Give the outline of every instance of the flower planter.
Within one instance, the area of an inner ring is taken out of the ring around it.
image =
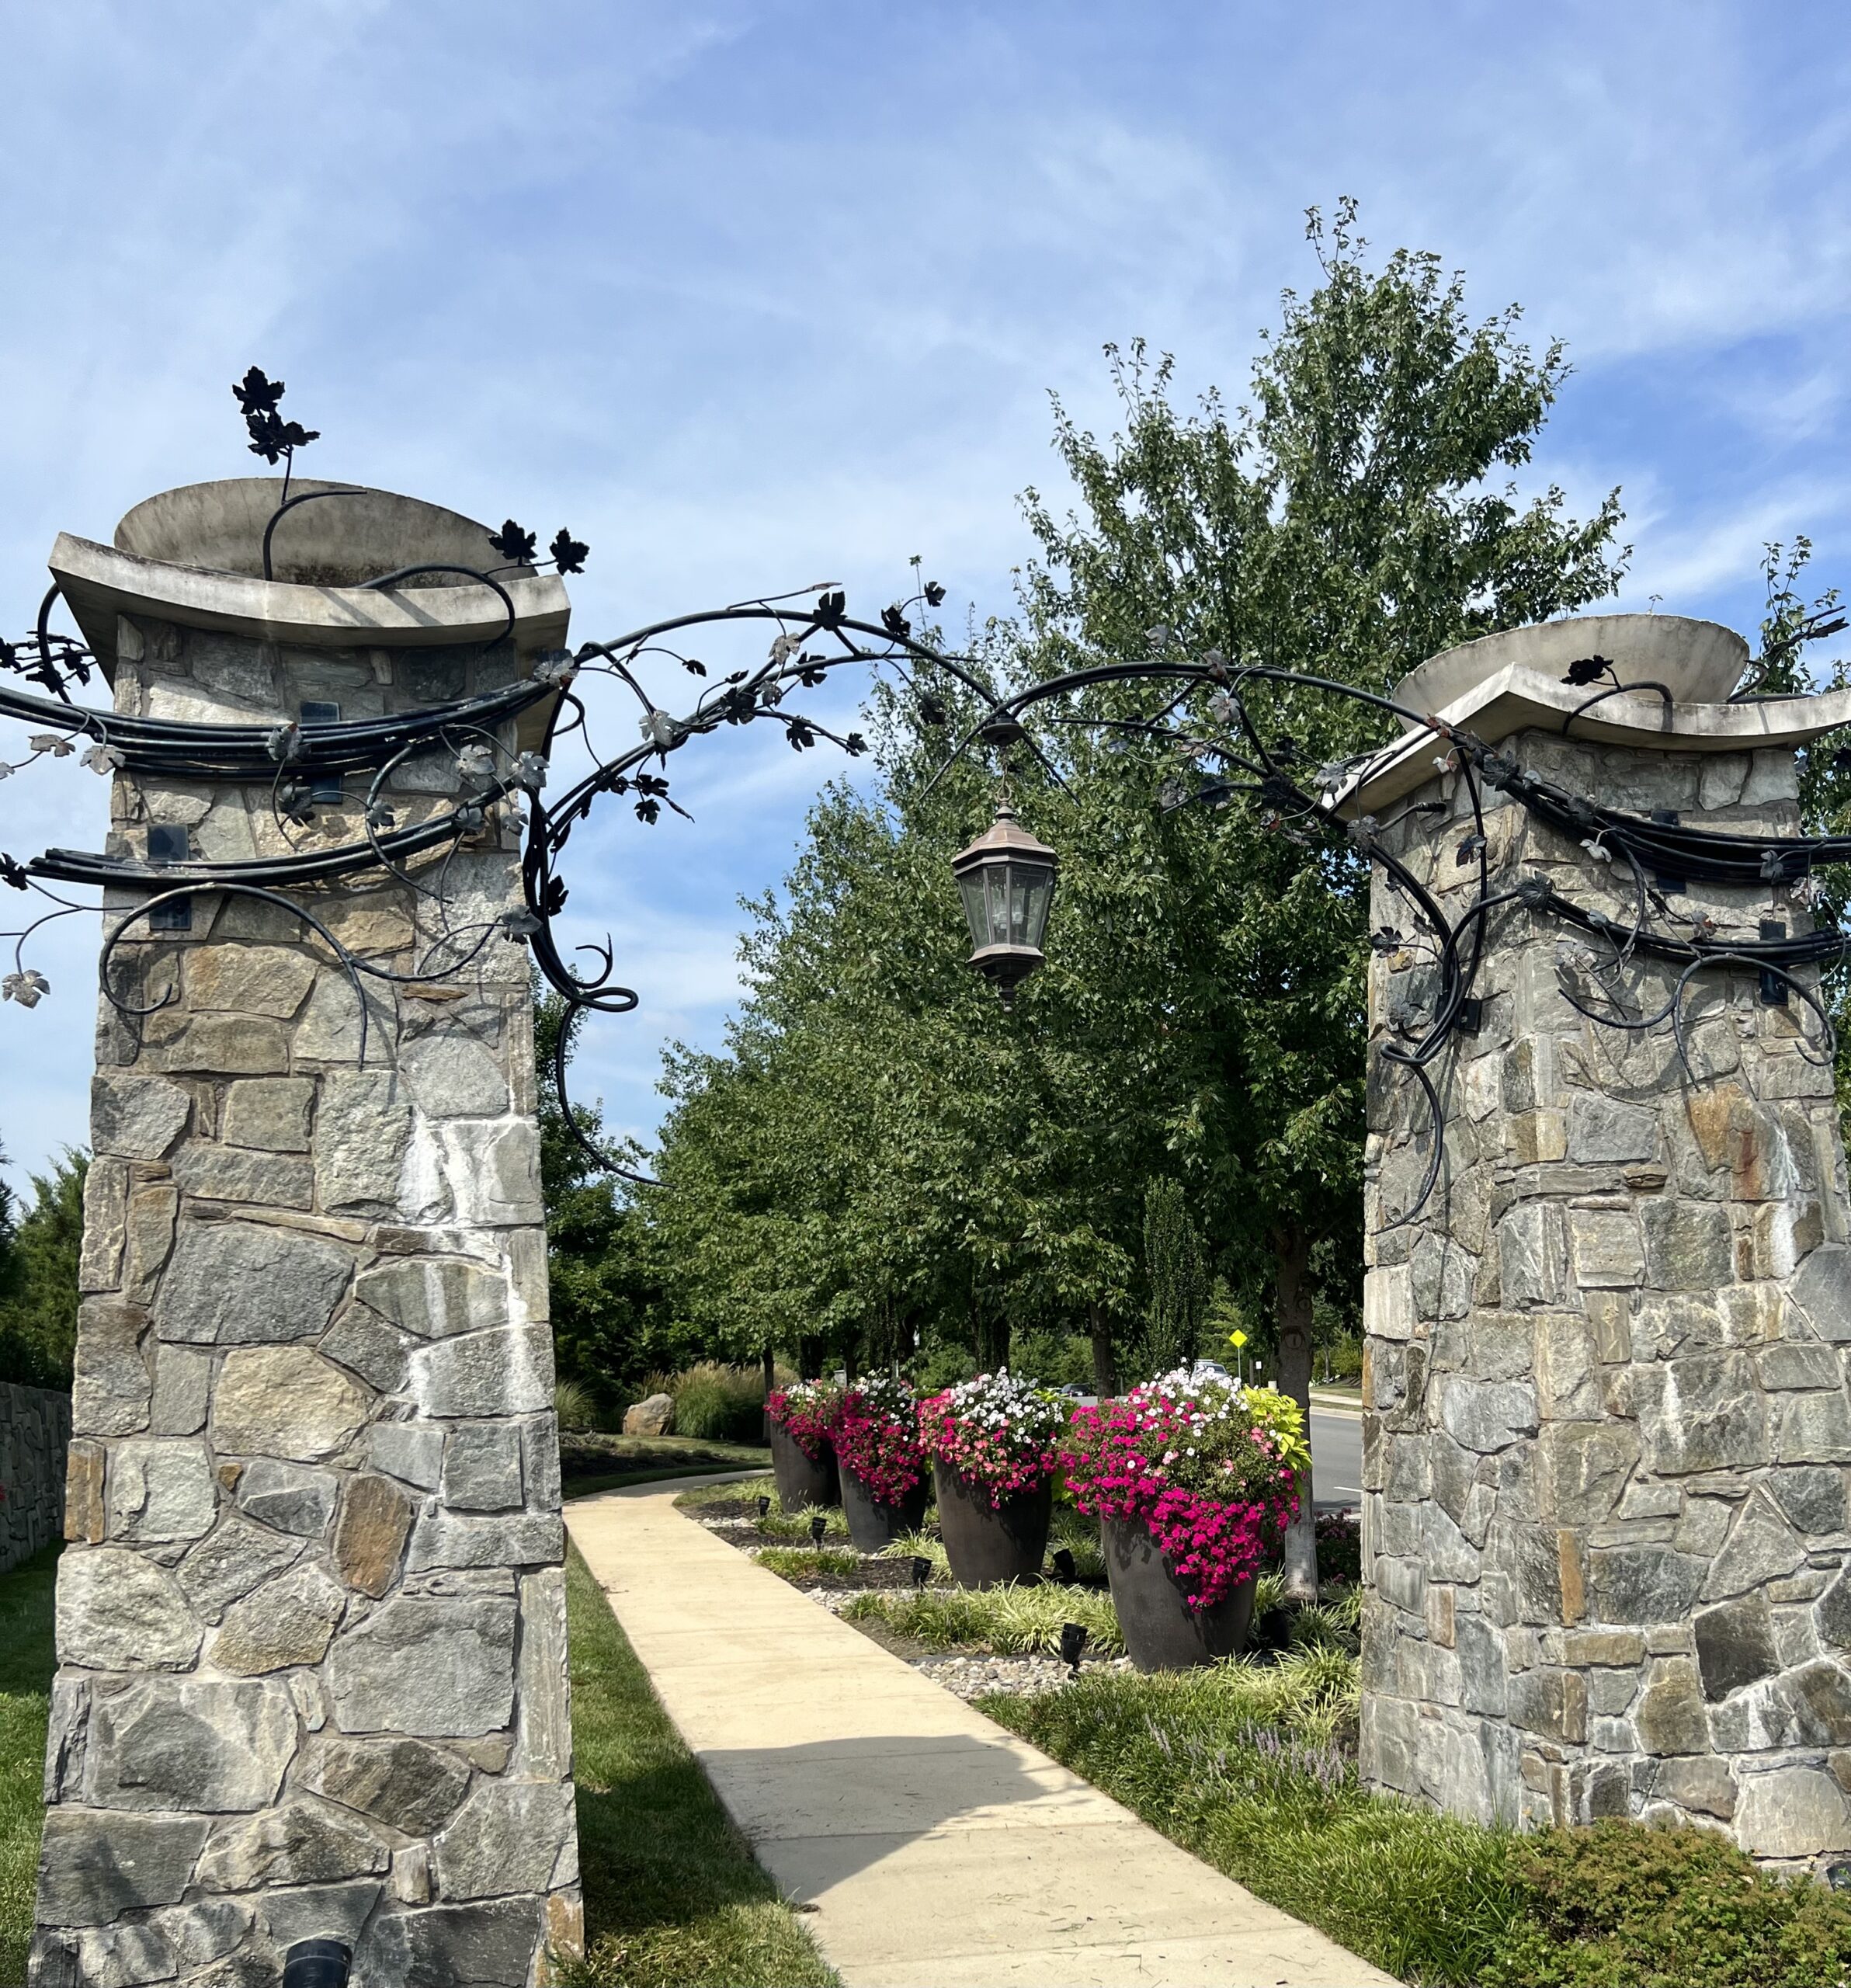
[[[1052,1479],[1035,1490],[1005,1496],[999,1507],[992,1507],[985,1489],[969,1485],[961,1474],[934,1458],[933,1478],[940,1530],[954,1582],[962,1587],[985,1589],[1009,1581],[1030,1580],[1040,1573],[1051,1518]]]
[[[918,1531],[922,1524],[928,1499],[928,1487],[923,1478],[900,1503],[882,1503],[876,1497],[858,1473],[849,1465],[839,1463],[841,1501],[852,1545],[864,1555],[878,1553],[901,1535]]]
[[[842,1502],[835,1459],[832,1450],[827,1450],[821,1460],[811,1458],[782,1426],[774,1422],[769,1427],[769,1444],[776,1487],[782,1508],[788,1514],[814,1507],[836,1506]]]
[[[1107,1518],[1102,1521],[1102,1535],[1110,1591],[1128,1654],[1140,1672],[1187,1668],[1236,1654],[1245,1642],[1253,1611],[1255,1580],[1249,1575],[1211,1608],[1199,1611],[1189,1607],[1184,1585],[1170,1569],[1149,1530],[1135,1521]]]

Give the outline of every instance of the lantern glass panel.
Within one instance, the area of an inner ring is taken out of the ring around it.
[[[1006,865],[999,864],[985,867],[988,929],[987,944],[1006,944],[1009,938],[1008,869]]]
[[[983,872],[979,870],[964,873],[958,880],[974,948],[981,948],[988,944],[989,924]]]
[[[1053,881],[1053,872],[1040,864],[1012,866],[1010,939],[1014,944],[1040,950],[1051,903]]]

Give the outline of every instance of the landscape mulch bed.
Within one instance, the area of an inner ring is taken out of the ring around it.
[[[810,1573],[799,1568],[776,1569],[781,1579],[803,1590],[825,1589],[833,1592],[856,1592],[880,1590],[902,1590],[912,1586],[911,1571],[907,1560],[863,1558],[852,1573],[834,1570]]]

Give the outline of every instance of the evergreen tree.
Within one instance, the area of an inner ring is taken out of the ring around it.
[[[47,1174],[31,1176],[33,1201],[22,1213],[8,1194],[0,1222],[0,1378],[27,1385],[70,1388],[79,1298],[79,1262],[82,1236],[84,1185],[89,1164],[87,1154],[68,1148]]]
[[[1151,1180],[1146,1190],[1144,1232],[1144,1261],[1149,1292],[1145,1361],[1152,1377],[1191,1365],[1196,1358],[1209,1296],[1209,1281],[1203,1263],[1200,1239],[1179,1184],[1169,1178]]]

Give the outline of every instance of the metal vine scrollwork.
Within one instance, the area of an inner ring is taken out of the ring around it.
[[[54,586],[23,641],[0,645],[0,714],[29,727],[23,759],[0,761],[0,778],[77,753],[93,772],[266,784],[287,855],[166,864],[53,849],[26,861],[0,853],[0,885],[38,896],[51,907],[12,932],[13,969],[0,978],[0,997],[31,1009],[51,991],[24,949],[50,921],[103,907],[60,896],[56,883],[144,893],[108,934],[99,964],[104,994],[126,1017],[147,1017],[175,997],[131,1001],[112,981],[111,964],[128,930],[197,895],[231,893],[280,905],[304,919],[338,961],[360,1006],[362,1061],[367,1029],[364,980],[407,985],[461,973],[496,935],[524,943],[565,1007],[554,1069],[567,1128],[599,1167],[642,1178],[587,1139],[567,1098],[565,1055],[579,1019],[635,1010],[609,941],[564,949],[555,929],[570,896],[564,864],[574,832],[606,798],[623,799],[644,825],[681,808],[671,789],[669,759],[693,741],[754,723],[776,726],[799,752],[828,741],[853,756],[866,749],[859,732],[838,732],[787,700],[848,665],[892,673],[928,728],[946,726],[953,697],[976,713],[930,782],[974,749],[1024,750],[1059,783],[1049,748],[1063,726],[1090,728],[1120,746],[1155,743],[1169,763],[1153,799],[1160,810],[1248,801],[1273,833],[1311,846],[1347,852],[1382,868],[1417,929],[1380,928],[1370,944],[1426,962],[1432,1000],[1377,1052],[1413,1084],[1426,1116],[1430,1152],[1418,1193],[1389,1225],[1412,1222],[1433,1194],[1442,1166],[1444,1114],[1433,1069],[1467,1023],[1493,916],[1523,910],[1564,927],[1558,975],[1564,998],[1593,1023],[1632,1037],[1668,1026],[1686,1071],[1690,989],[1709,968],[1749,970],[1797,996],[1816,1030],[1803,1052],[1826,1060],[1835,1048],[1830,1011],[1800,976],[1842,961],[1848,937],[1833,922],[1793,937],[1745,938],[1672,905],[1648,876],[1750,888],[1773,885],[1803,907],[1817,903],[1816,871],[1851,859],[1851,836],[1775,839],[1707,832],[1612,810],[1537,777],[1462,729],[1351,683],[1200,652],[1165,627],[1149,631],[1146,655],[1092,665],[1004,695],[967,656],[947,652],[915,631],[914,617],[943,604],[944,589],[929,581],[870,621],[850,615],[843,589],[830,583],[682,616],[540,659],[530,679],[485,694],[390,718],[328,724],[210,725],[137,717],[76,704],[96,664],[82,641],[50,631]],[[1436,742],[1435,772],[1457,777],[1469,822],[1454,854],[1476,887],[1456,918],[1384,839],[1397,823],[1349,818],[1349,798],[1391,746],[1301,776],[1291,741],[1266,742],[1250,695],[1258,685],[1329,695],[1405,721]],[[392,972],[356,955],[290,888],[381,871],[441,909],[441,931],[408,972]],[[1579,847],[1631,900],[1624,918],[1575,901],[1540,874],[1494,890],[1484,798],[1497,791]],[[453,930],[444,890],[449,858],[500,808],[524,811],[520,909]],[[342,486],[288,495],[293,452],[318,436],[280,414],[283,387],[253,367],[234,389],[255,453],[286,465],[285,490],[262,534],[265,577],[277,523],[304,502],[361,494]],[[505,577],[535,572],[538,536],[509,518],[489,541],[505,565],[412,565],[363,583],[382,591],[439,575],[470,580],[499,596],[510,632],[517,617]],[[386,797],[390,780],[412,759],[441,755],[457,776],[457,800],[426,819],[400,825]],[[314,819],[316,782],[369,774],[359,840],[309,848],[291,835]],[[597,676],[634,701],[636,742],[609,753],[594,749],[584,689]],[[753,627],[770,634],[763,661],[715,677],[692,648],[713,633]],[[1562,724],[1624,690],[1672,696],[1660,683],[1624,683],[1604,657],[1573,663],[1564,681],[1598,690]],[[1144,714],[1071,709],[1086,691],[1129,683],[1160,686],[1160,699]],[[1664,962],[1676,975],[1668,998],[1648,1013],[1627,993],[1621,977],[1641,958]],[[672,713],[646,686],[663,663],[703,683],[690,708]],[[544,700],[552,702],[538,749],[515,752],[498,728]],[[569,738],[585,746],[592,770],[547,799],[556,747]],[[545,561],[564,575],[582,571],[590,548],[561,527]]]

